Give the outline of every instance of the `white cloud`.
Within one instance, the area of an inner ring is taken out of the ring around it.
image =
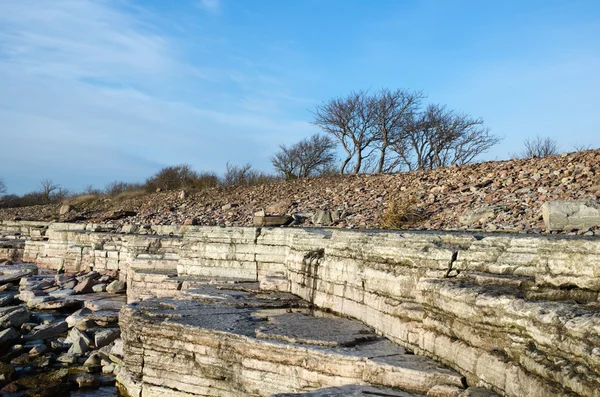
[[[219,80],[228,80],[228,72],[186,63],[180,58],[177,41],[161,30],[148,14],[117,8],[127,3],[120,2],[80,0],[55,0],[42,7],[34,0],[11,0],[0,3],[0,120],[0,143],[13,150],[3,151],[2,175],[11,192],[19,193],[36,188],[38,179],[49,178],[70,188],[82,188],[91,183],[98,187],[116,179],[142,180],[163,165],[188,163],[198,169],[222,170],[226,161],[251,162],[260,168],[269,168],[268,158],[281,142],[301,137],[313,127],[302,121],[291,120],[280,114],[275,119],[269,109],[259,109],[270,103],[263,99],[266,93],[253,91],[251,87],[243,87],[244,94],[222,90]]]
[[[217,13],[220,11],[221,7],[221,1],[219,0],[200,0],[198,3],[201,8],[209,12],[213,13]]]

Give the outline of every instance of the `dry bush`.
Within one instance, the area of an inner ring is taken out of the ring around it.
[[[134,192],[141,190],[145,187],[139,183],[131,183],[119,181],[110,182],[105,188],[103,193],[110,197],[115,197],[123,193]]]
[[[406,197],[392,195],[389,201],[389,203],[381,221],[380,226],[383,229],[400,229],[407,226],[413,225],[421,220],[422,220],[422,211],[417,206],[417,200],[413,197],[410,196]]]
[[[272,175],[252,168],[251,164],[237,165],[226,162],[226,170],[221,183],[225,186],[256,186],[276,182],[282,180],[282,178],[276,175]]]

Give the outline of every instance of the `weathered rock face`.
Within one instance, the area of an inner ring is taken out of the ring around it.
[[[162,390],[172,396],[269,396],[278,392],[311,390],[318,388],[348,384],[374,384],[399,388],[414,393],[441,396],[457,396],[464,391],[464,379],[457,373],[444,367],[425,357],[408,354],[405,349],[377,336],[372,330],[357,321],[330,317],[314,317],[301,308],[303,302],[288,293],[254,293],[206,286],[188,291],[188,300],[156,299],[128,306],[122,313],[120,320],[125,348],[124,368],[119,375],[120,386],[132,396],[152,396]],[[247,291],[256,288],[257,284],[246,284],[243,289]]]
[[[593,237],[539,236],[429,232],[348,231],[315,229],[186,227],[157,229],[155,235],[131,235],[89,230],[61,230],[57,224],[47,231],[48,242],[34,242],[39,250],[63,259],[68,268],[72,263],[101,265],[108,255],[113,256],[111,264],[127,274],[128,301],[173,297],[178,301],[155,300],[133,305],[126,309],[148,320],[144,326],[129,322],[122,323],[126,351],[147,363],[158,358],[156,351],[140,346],[153,338],[145,329],[172,329],[173,334],[191,332],[206,339],[235,340],[246,325],[259,343],[284,343],[309,345],[314,336],[300,326],[295,334],[282,336],[278,330],[292,317],[282,317],[257,325],[243,317],[232,317],[230,328],[218,329],[203,326],[208,321],[207,300],[224,302],[231,299],[231,292],[216,298],[214,292],[191,293],[211,281],[236,289],[240,281],[258,281],[262,290],[291,293],[304,299],[311,305],[360,320],[396,344],[445,364],[464,376],[469,386],[485,388],[506,396],[600,396],[600,239]],[[120,383],[133,395],[147,386],[144,397],[158,395],[164,391],[159,380],[159,372],[148,372],[148,377],[130,361]],[[180,378],[178,390],[192,394],[199,376],[209,370]],[[324,383],[294,390],[273,390],[269,392],[289,392],[356,383],[356,377],[337,384]],[[255,362],[268,375],[272,369],[256,357],[245,357],[242,362]],[[223,389],[223,395],[264,395],[258,392]],[[175,341],[159,354],[185,348]],[[363,384],[390,386],[386,383],[363,380]],[[222,357],[222,350],[213,351],[208,356]],[[78,256],[68,260],[73,249],[78,249]],[[186,304],[195,305],[193,311],[185,312]],[[223,361],[218,365],[235,366],[234,362]],[[242,378],[224,377],[234,383]],[[190,351],[205,351],[196,345]],[[187,354],[188,364],[196,359]],[[201,323],[185,323],[193,318]],[[228,312],[216,308],[214,313]],[[343,334],[351,337],[359,332]]]

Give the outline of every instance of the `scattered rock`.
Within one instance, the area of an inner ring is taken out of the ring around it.
[[[5,328],[9,327],[13,327],[17,328],[30,320],[31,316],[29,311],[26,307],[22,306],[12,306],[0,309],[0,326]]]
[[[68,324],[64,321],[60,321],[58,322],[49,324],[45,324],[35,327],[30,334],[23,336],[24,341],[28,341],[38,339],[44,340],[56,337],[68,331]]]
[[[70,212],[73,208],[71,205],[65,204],[61,206],[59,210],[59,215],[64,215]]]
[[[120,334],[120,329],[106,329],[96,333],[94,337],[95,337],[95,344],[98,349],[109,344],[119,338]]]
[[[19,333],[17,332],[12,328],[7,328],[1,331],[0,332],[0,346],[5,346],[9,343],[19,338]]]
[[[93,292],[93,286],[97,283],[94,279],[90,277],[91,278],[86,278],[78,284],[73,288],[74,292],[78,294],[82,294],[89,293]]]
[[[94,293],[95,292],[102,292],[106,291],[107,284],[103,283],[99,283],[101,284],[97,284],[92,287]]]
[[[90,346],[92,346],[92,340],[83,332],[76,328],[72,328],[68,335],[68,339],[72,344],[71,348],[69,349],[68,353],[77,354],[82,354],[90,350]]]
[[[312,218],[312,223],[316,225],[323,226],[330,226],[333,222],[332,216],[330,211],[326,210],[318,210],[320,211],[316,211]]]
[[[107,285],[106,290],[107,292],[112,294],[121,293],[125,292],[126,288],[126,286],[125,282],[118,280],[116,280],[111,283]]]

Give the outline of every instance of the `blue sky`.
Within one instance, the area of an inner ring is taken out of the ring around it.
[[[291,144],[319,130],[309,123],[314,105],[357,89],[403,88],[424,90],[430,102],[441,103],[484,119],[493,132],[505,138],[482,159],[505,159],[522,148],[523,139],[539,135],[555,138],[566,152],[578,144],[600,147],[600,3],[596,1],[544,1],[275,0],[271,1],[213,0],[144,1],[122,0],[0,0],[0,174],[11,193],[21,194],[36,188],[43,177],[77,191],[90,184],[101,188],[113,180],[140,181],[166,165],[188,163],[196,169],[223,172],[226,162],[253,164],[257,168],[270,171],[269,157],[280,144]]]

